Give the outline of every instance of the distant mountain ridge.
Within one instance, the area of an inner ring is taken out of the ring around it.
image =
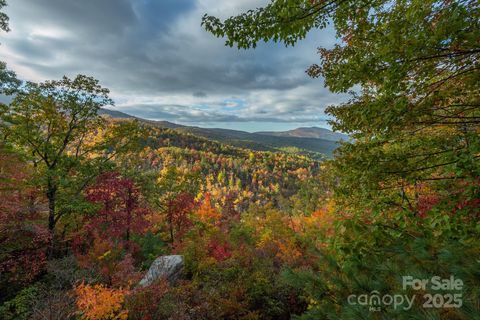
[[[347,140],[348,136],[342,134],[336,133],[324,128],[313,127],[309,128],[298,128],[293,130],[281,132],[259,132],[251,133],[243,131],[218,128],[205,128],[193,126],[186,126],[177,124],[167,121],[160,121],[148,120],[129,115],[123,112],[107,109],[100,109],[99,114],[118,119],[137,119],[142,122],[159,127],[173,129],[179,132],[191,134],[211,140],[215,140],[228,145],[260,151],[273,151],[286,150],[291,152],[297,150],[301,153],[303,151],[316,153],[320,153],[326,156],[331,156],[333,152],[338,146],[338,141],[343,140]]]
[[[119,111],[104,108],[100,108],[98,113],[99,115],[108,116],[115,119],[136,119],[143,122],[152,124],[152,125],[165,128],[175,129],[180,128],[185,126],[177,124],[167,121],[159,121],[149,120],[130,115]]]
[[[334,132],[325,128],[315,127],[299,127],[299,128],[287,131],[282,131],[278,132],[272,131],[266,131],[256,132],[256,134],[260,134],[265,135],[281,137],[288,137],[311,138],[322,139],[336,142],[342,140],[347,140],[348,136],[343,134]]]
[[[122,119],[131,119],[138,118],[119,111],[104,108],[100,108],[98,112],[99,115],[105,115],[109,116],[113,118]]]

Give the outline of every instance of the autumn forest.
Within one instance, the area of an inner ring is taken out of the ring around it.
[[[115,104],[110,91],[95,77],[83,74],[36,82],[26,80],[0,56],[0,94],[7,99],[0,103],[0,319],[83,319],[87,320],[128,319],[480,319],[480,3],[475,0],[384,1],[380,0],[275,0],[226,19],[207,14],[198,17],[198,24],[216,41],[225,42],[227,49],[255,51],[261,42],[281,43],[289,47],[299,45],[311,30],[334,30],[338,41],[334,46],[318,48],[317,63],[305,70],[308,81],[322,80],[329,91],[350,97],[343,102],[326,106],[330,127],[348,138],[324,144],[334,148],[332,154],[307,147],[316,141],[267,136],[268,148],[260,140],[247,142],[203,134],[200,128],[178,128],[137,117],[120,117],[106,111]],[[9,33],[11,22],[6,10],[12,1],[0,0],[0,33]],[[288,145],[293,141],[307,141],[303,144]]]

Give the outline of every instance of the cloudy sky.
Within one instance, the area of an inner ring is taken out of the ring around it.
[[[67,0],[9,0],[5,11],[10,17],[11,32],[0,34],[0,58],[23,79],[38,81],[59,78],[64,75],[72,77],[80,73],[94,76],[110,89],[116,104],[114,109],[145,118],[171,121],[176,123],[209,127],[220,127],[250,131],[291,129],[300,126],[316,126],[327,127],[324,110],[327,105],[340,103],[344,98],[324,89],[322,79],[310,79],[305,73],[306,68],[317,61],[316,48],[320,46],[330,47],[335,41],[334,33],[330,30],[314,31],[303,41],[293,48],[285,48],[282,44],[266,43],[253,50],[245,51],[224,46],[224,40],[216,38],[201,28],[201,17],[206,13],[224,18],[266,4],[268,0]]]

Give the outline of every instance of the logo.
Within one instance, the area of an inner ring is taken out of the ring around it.
[[[462,296],[463,280],[456,278],[453,275],[449,278],[442,278],[439,276],[434,276],[429,279],[421,279],[410,276],[402,276],[402,289],[405,291],[410,290],[414,292],[418,291],[422,293],[407,294],[403,293],[395,294],[382,294],[378,291],[374,290],[367,294],[362,294],[358,295],[352,294],[347,297],[349,305],[357,305],[368,306],[369,310],[373,312],[377,312],[384,308],[392,307],[396,310],[400,308],[406,311],[411,309],[417,299],[420,304],[423,300],[422,308],[460,308],[463,304]]]

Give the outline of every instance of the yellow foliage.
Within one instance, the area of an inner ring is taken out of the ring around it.
[[[287,263],[294,263],[297,259],[301,258],[303,254],[299,249],[296,243],[295,243],[290,239],[286,239],[284,240],[279,240],[275,241],[279,251],[278,250],[277,257],[279,258],[283,261]]]
[[[82,284],[76,287],[75,290],[77,297],[76,304],[80,312],[81,319],[88,320],[126,320],[128,317],[128,311],[122,308],[125,299],[125,295],[129,292],[127,290],[119,289],[110,289],[100,284],[98,285],[86,285],[82,283]]]
[[[267,230],[262,233],[258,242],[257,243],[257,248],[262,248],[266,246],[266,244],[270,243],[272,240],[273,239],[271,230]]]
[[[207,193],[204,200],[200,206],[195,212],[197,216],[201,221],[206,222],[216,221],[220,219],[221,215],[216,208],[214,208],[211,204],[210,197],[211,196]]]

